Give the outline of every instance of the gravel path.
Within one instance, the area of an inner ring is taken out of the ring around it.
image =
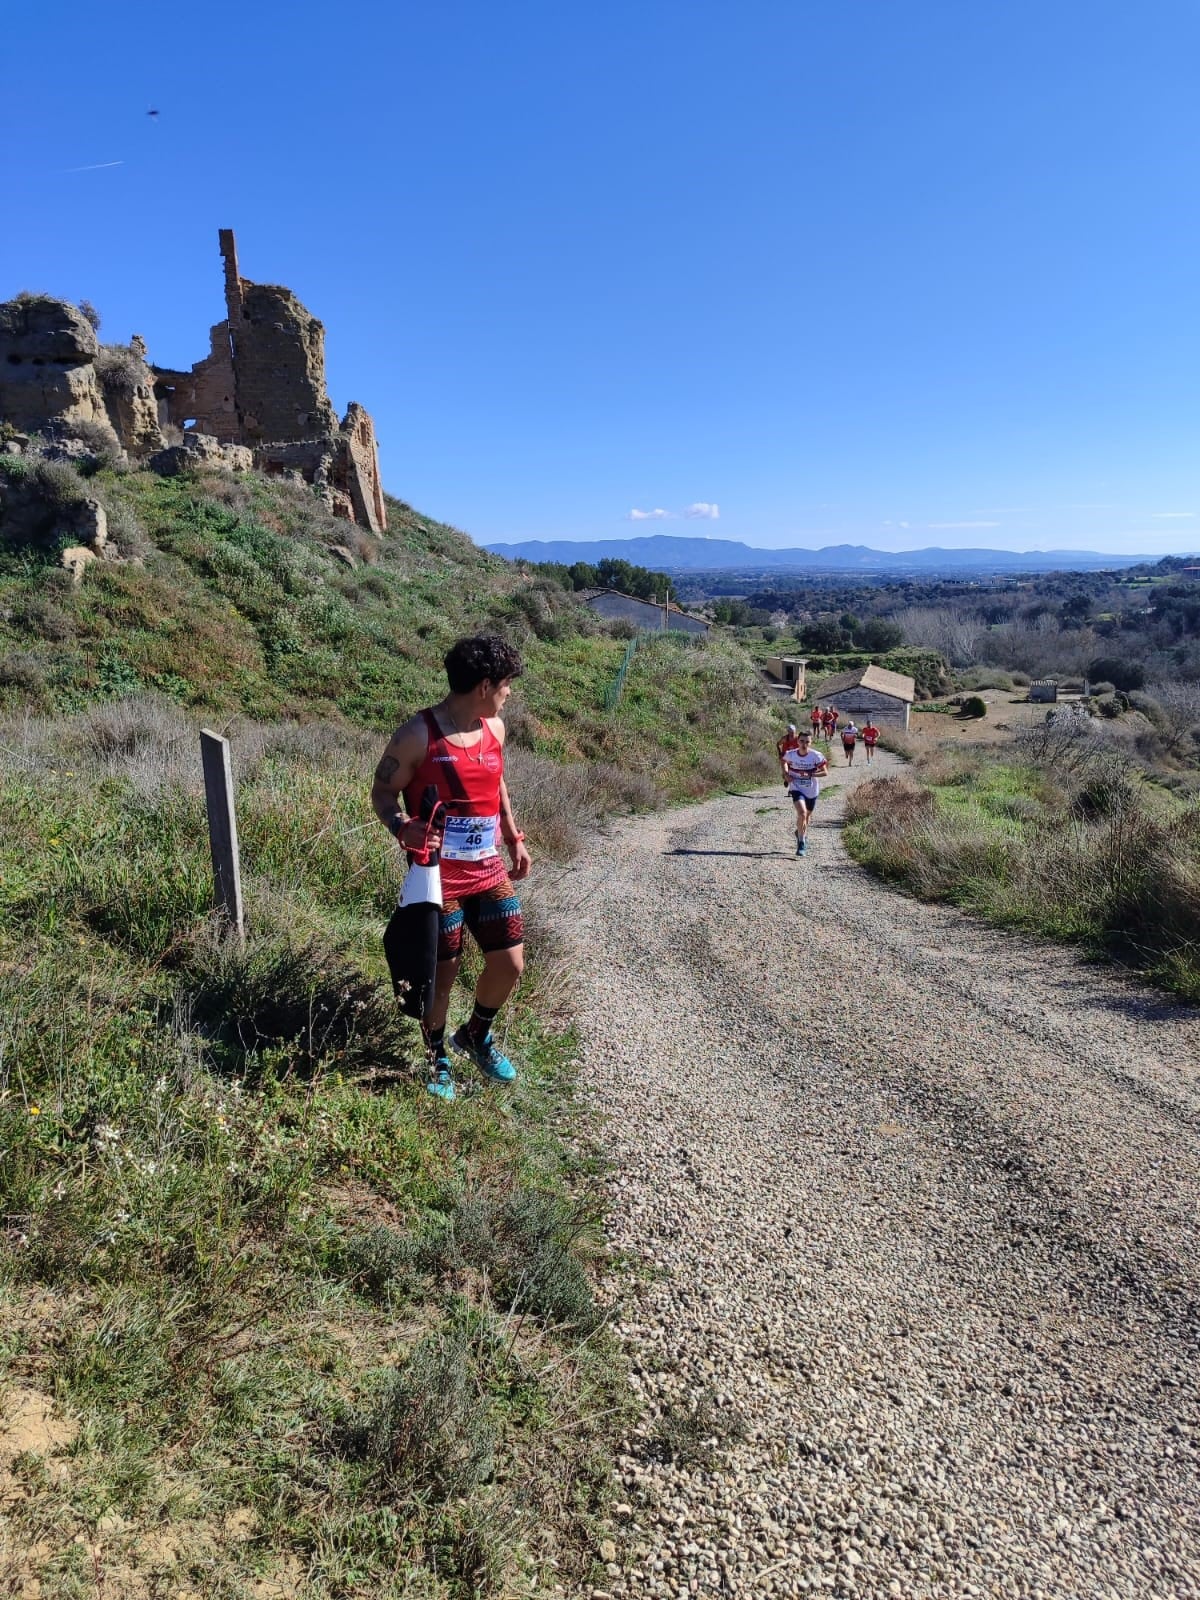
[[[1037,1596],[1132,1600],[1200,1596],[1197,1213],[1200,1208],[1200,1016],[1055,948],[1008,936],[885,890],[847,859],[840,837],[840,795],[821,800],[806,859],[795,859],[782,788],[622,823],[542,898],[569,943],[584,1053],[583,1090],[599,1111],[613,1168],[610,1237],[622,1269],[609,1288],[648,1415],[619,1461],[623,1500],[601,1595]],[[708,1465],[664,1461],[656,1430],[707,1394],[718,1418],[743,1420],[744,1439],[725,1439]],[[833,781],[863,781],[861,766]]]

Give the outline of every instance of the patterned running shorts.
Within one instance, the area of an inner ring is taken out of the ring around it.
[[[510,880],[506,875],[501,881],[481,893],[446,899],[440,916],[437,960],[441,962],[456,960],[461,954],[464,924],[484,953],[512,948],[523,943],[523,920],[520,901]]]

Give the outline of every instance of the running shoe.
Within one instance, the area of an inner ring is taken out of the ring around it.
[[[797,839],[796,854],[798,856],[803,856],[806,852],[807,847],[805,838]]]
[[[487,1077],[496,1082],[511,1083],[517,1078],[517,1072],[510,1060],[499,1051],[495,1044],[490,1031],[479,1044],[472,1040],[465,1023],[455,1031],[450,1041],[455,1050],[468,1056],[479,1070]]]
[[[453,1101],[456,1096],[456,1089],[453,1078],[450,1059],[446,1054],[440,1053],[433,1065],[433,1074],[427,1085],[427,1092],[446,1101]]]

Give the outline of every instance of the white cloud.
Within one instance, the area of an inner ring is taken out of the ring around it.
[[[994,528],[1000,526],[998,522],[988,521],[958,521],[956,522],[937,522],[926,524],[931,529],[955,529]]]
[[[715,503],[697,502],[688,506],[683,513],[686,518],[718,520],[720,515],[719,506]]]
[[[674,514],[662,508],[647,510],[632,508],[628,514],[628,520],[633,521],[656,520],[670,520]]]
[[[1156,519],[1181,519],[1194,518],[1196,513],[1188,511],[1189,512],[1179,512],[1159,513],[1151,514]]]

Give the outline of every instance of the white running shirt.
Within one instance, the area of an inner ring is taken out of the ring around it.
[[[784,752],[784,761],[788,777],[788,788],[790,793],[797,793],[814,800],[819,794],[819,780],[813,773],[825,765],[827,759],[818,752],[811,749],[803,753],[795,749]]]

